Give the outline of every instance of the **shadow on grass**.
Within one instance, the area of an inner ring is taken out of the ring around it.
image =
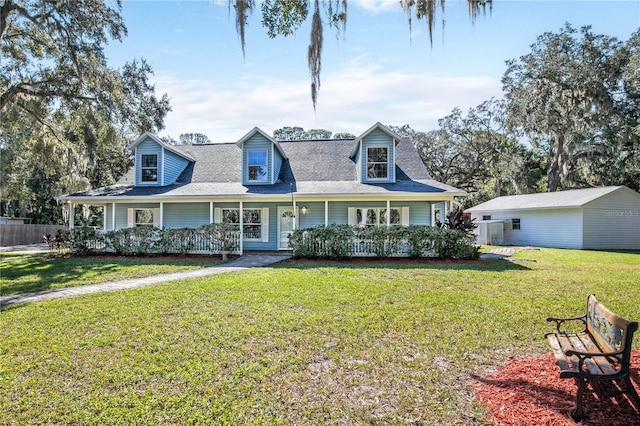
[[[161,258],[120,258],[104,257],[52,258],[42,254],[6,254],[0,257],[0,295],[6,296],[15,294],[36,292],[131,278],[136,277],[145,277],[153,274],[154,267],[170,265],[182,266],[189,265],[203,265],[203,262],[196,262],[184,260],[169,260]]]
[[[363,258],[343,260],[309,259],[297,259],[294,258],[278,263],[272,266],[278,268],[301,269],[309,269],[323,267],[328,267],[358,269],[379,268],[414,269],[451,270],[470,270],[498,272],[520,270],[530,270],[530,268],[520,263],[515,263],[519,259],[514,259],[514,262],[501,259],[493,259],[469,261],[459,260],[419,259],[410,259],[404,258],[388,259]]]

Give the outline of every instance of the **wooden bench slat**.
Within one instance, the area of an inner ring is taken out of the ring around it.
[[[573,372],[577,372],[579,362],[579,358],[576,356],[567,357],[565,354],[567,350],[578,350],[573,344],[572,340],[570,339],[569,335],[558,335],[558,342],[561,349],[562,353],[565,358],[569,363],[569,370]]]
[[[598,302],[594,295],[589,295],[587,299],[587,314],[583,317],[579,317],[585,319],[585,331],[566,333],[562,331],[566,323],[574,318],[567,319],[551,317],[546,320],[556,322],[556,332],[545,334],[546,338],[559,366],[561,378],[575,378],[578,389],[576,397],[576,406],[571,415],[576,422],[584,418],[582,403],[582,397],[588,382],[593,380],[614,382],[622,378],[627,386],[624,392],[628,393],[634,400],[635,404],[640,408],[640,398],[630,381],[629,374],[633,333],[638,329],[638,323],[629,321],[612,312]],[[565,355],[567,351],[591,354],[591,356]],[[602,354],[620,352],[620,355],[608,356]],[[579,371],[580,359],[583,359],[583,368]]]
[[[612,362],[605,357],[600,356],[592,358],[594,362],[598,365],[600,371],[598,374],[590,369],[593,374],[612,375],[617,373],[618,369],[614,366]],[[588,334],[584,333],[584,334],[581,338],[586,351],[596,353],[603,353],[602,349],[598,347],[594,341],[590,338]],[[606,348],[607,351],[610,351],[610,348]]]
[[[602,352],[590,339],[589,335],[582,333],[575,336],[572,340],[573,345],[576,351],[583,352]],[[594,358],[588,358],[584,360],[584,364],[592,375],[604,375],[608,374],[601,368],[601,361],[608,362],[601,357],[596,357]]]
[[[560,344],[558,340],[558,336],[554,334],[548,334],[547,337],[548,342],[556,359],[557,364],[562,371],[573,371],[567,360],[562,349]]]

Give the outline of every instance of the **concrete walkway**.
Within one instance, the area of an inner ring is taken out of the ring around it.
[[[481,259],[504,259],[509,257],[516,253],[516,248],[512,247],[500,247],[502,248],[494,249],[490,250],[489,253],[486,253],[480,256]]]
[[[222,264],[211,267],[188,271],[159,275],[143,278],[125,280],[82,286],[28,293],[0,296],[0,308],[4,308],[10,305],[42,301],[79,295],[127,289],[146,286],[164,282],[179,280],[199,278],[229,272],[243,271],[249,268],[267,266],[281,261],[290,258],[290,255],[282,254],[246,254],[231,262]]]

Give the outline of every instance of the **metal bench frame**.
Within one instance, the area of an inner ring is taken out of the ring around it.
[[[633,399],[637,409],[640,410],[640,399],[629,376],[633,333],[638,329],[638,323],[626,320],[611,311],[599,302],[594,295],[590,294],[587,299],[587,310],[584,316],[565,318],[548,317],[547,322],[556,322],[556,331],[545,334],[560,370],[560,378],[573,378],[577,385],[576,406],[570,416],[577,422],[584,418],[582,399],[585,391],[594,392],[603,397],[611,397],[625,392]],[[578,321],[584,325],[583,331],[567,332],[562,330],[567,323]],[[624,381],[624,390],[614,384],[619,380]]]

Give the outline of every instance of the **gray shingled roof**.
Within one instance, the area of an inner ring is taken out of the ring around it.
[[[402,139],[396,147],[396,184],[362,184],[357,181],[356,165],[350,154],[354,139],[341,140],[285,141],[278,142],[288,158],[283,162],[278,183],[271,185],[242,185],[242,149],[234,143],[180,146],[181,151],[194,159],[173,185],[162,187],[135,187],[133,168],[115,186],[96,189],[69,195],[76,197],[184,197],[274,195],[289,194],[292,188],[298,195],[351,194],[373,195],[378,194],[421,193],[453,193],[457,195],[464,195],[463,191],[436,181],[431,178],[410,140]]]
[[[580,207],[601,197],[618,190],[624,186],[609,186],[604,187],[570,190],[563,191],[499,197],[468,209],[465,211],[472,213],[507,210],[557,209],[566,208],[575,208]]]

